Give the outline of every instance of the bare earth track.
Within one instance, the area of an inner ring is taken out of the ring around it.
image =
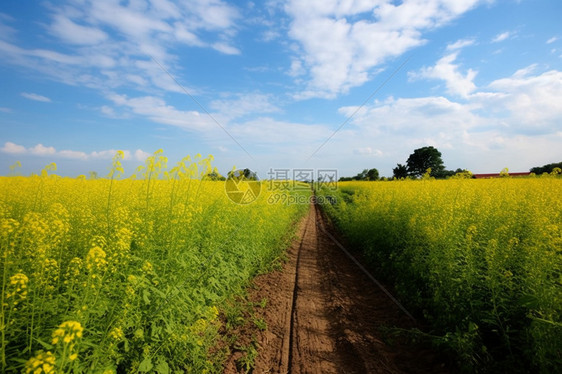
[[[317,207],[312,204],[308,216],[301,223],[297,242],[288,251],[289,258],[281,270],[257,277],[250,299],[257,301],[267,298],[267,307],[261,311],[268,327],[265,331],[243,332],[256,338],[259,346],[254,373],[446,373],[444,366],[430,350],[396,341],[388,344],[380,327],[393,326],[404,328],[414,327],[414,322],[349,259],[320,228],[326,227],[326,221]],[[233,357],[225,368],[225,373],[237,373]]]

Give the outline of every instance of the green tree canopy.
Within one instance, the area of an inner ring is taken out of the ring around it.
[[[393,168],[393,177],[397,179],[407,178],[408,176],[408,169],[405,165],[399,164],[398,163],[396,168]]]
[[[419,177],[426,173],[427,169],[431,169],[430,176],[441,176],[445,168],[440,152],[432,146],[427,146],[415,150],[409,157],[407,161],[407,168],[408,174],[415,177]]]
[[[558,162],[560,163],[553,163],[544,165],[539,167],[539,166],[531,168],[530,172],[540,175],[544,173],[550,173],[557,167],[562,169],[562,162]]]
[[[371,168],[373,169],[364,169],[363,171],[352,177],[342,177],[338,180],[341,181],[350,181],[354,180],[367,181],[374,181],[379,180],[379,171],[375,168]]]

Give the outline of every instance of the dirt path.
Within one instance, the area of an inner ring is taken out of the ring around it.
[[[380,328],[384,326],[413,327],[414,323],[340,250],[321,228],[325,227],[326,223],[318,208],[311,204],[309,213],[299,228],[299,239],[288,252],[289,259],[281,270],[258,277],[251,298],[257,301],[267,298],[267,307],[262,310],[262,317],[268,325],[267,331],[252,332],[253,339],[257,339],[259,347],[253,373],[447,373],[443,366],[432,352],[423,348],[408,346],[398,342],[388,344]],[[231,364],[224,373],[237,372]]]

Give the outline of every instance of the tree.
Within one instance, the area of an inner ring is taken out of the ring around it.
[[[397,179],[401,179],[409,177],[408,176],[408,170],[406,166],[401,164],[397,164],[397,167],[393,169],[393,177]]]
[[[435,148],[431,146],[427,146],[415,150],[409,157],[407,161],[407,168],[408,174],[415,177],[419,177],[426,173],[426,169],[431,169],[430,176],[441,176],[445,168],[440,152]]]
[[[375,168],[371,168],[373,169],[364,169],[364,170],[353,177],[342,177],[338,180],[341,181],[349,181],[353,180],[364,181],[375,181],[379,179],[379,173],[377,169]]]
[[[562,162],[558,162],[560,163],[553,163],[544,165],[540,167],[534,167],[530,169],[530,172],[540,175],[544,173],[550,173],[556,168],[562,168]]]
[[[366,174],[366,180],[373,181],[375,181],[379,179],[379,173],[377,169],[375,168],[371,168],[373,169],[369,169]]]
[[[207,173],[204,177],[204,179],[208,180],[217,181],[225,181],[226,179],[226,178],[219,174],[218,171],[213,171],[209,173]]]
[[[243,169],[239,169],[234,171],[229,171],[227,175],[228,179],[245,180],[257,181],[259,179],[256,173],[251,170],[247,168]]]

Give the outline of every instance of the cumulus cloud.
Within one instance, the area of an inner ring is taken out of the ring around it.
[[[135,160],[139,161],[143,161],[147,159],[150,155],[149,153],[144,151],[140,149],[137,149],[134,153],[133,155]]]
[[[11,142],[6,142],[2,148],[1,149],[2,153],[13,154],[23,154],[27,151],[25,147]]]
[[[29,152],[34,155],[41,156],[48,156],[56,154],[56,151],[54,147],[48,147],[41,144],[37,144],[37,145],[28,149]]]
[[[372,69],[409,50],[425,43],[422,32],[442,26],[478,5],[482,1],[476,0],[453,1],[455,0],[405,1],[397,4],[388,0],[359,1],[323,0],[307,1],[291,0],[286,6],[286,11],[292,18],[289,32],[289,36],[297,42],[300,48],[298,59],[309,75],[306,89],[297,96],[301,98],[316,97],[333,97],[346,92],[352,87],[361,85],[370,79],[373,73]],[[293,61],[290,75],[295,73],[293,67],[297,66]]]
[[[474,79],[478,73],[474,70],[470,69],[464,74],[459,71],[459,66],[454,63],[458,56],[459,52],[457,51],[442,57],[433,67],[424,67],[417,73],[411,73],[409,77],[414,78],[439,79],[445,82],[447,89],[450,94],[466,97],[476,89],[476,85],[474,83]]]
[[[153,96],[146,96],[130,98],[125,95],[111,94],[107,97],[116,105],[125,108],[135,114],[144,116],[154,122],[178,127],[189,130],[203,131],[216,128],[217,126],[209,115],[195,111],[190,111],[180,110],[168,104],[161,98]],[[218,114],[212,117],[222,122],[223,118]]]
[[[536,66],[532,66],[527,69],[520,70],[510,77],[495,80],[489,84],[488,89],[501,94],[495,96],[490,100],[489,109],[492,112],[509,111],[509,126],[516,127],[518,132],[535,133],[551,133],[560,128],[560,120],[562,116],[562,108],[560,104],[562,100],[562,72],[555,70],[547,71],[538,75],[531,75]],[[494,111],[494,107],[499,108]]]
[[[464,96],[457,95],[450,98],[439,96],[408,98],[390,98],[365,105],[351,121],[347,134],[339,134],[330,146],[336,149],[354,149],[353,154],[368,155],[368,149],[380,149],[382,153],[379,159],[382,166],[390,155],[391,163],[404,161],[412,149],[427,145],[434,145],[443,152],[446,165],[451,168],[461,167],[483,172],[497,172],[506,166],[519,168],[524,171],[531,167],[559,158],[559,145],[562,140],[560,128],[562,93],[562,71],[554,70],[540,72],[538,65],[531,65],[503,78],[494,80],[480,87],[474,87]],[[342,107],[339,112],[346,115],[356,107]],[[390,173],[391,167],[387,164],[386,168],[382,167],[383,173]],[[369,144],[358,149],[356,144]],[[445,75],[439,79],[445,80],[449,75]]]
[[[50,157],[80,160],[103,159],[110,159],[115,156],[118,150],[110,149],[112,150],[93,151],[89,153],[81,151],[71,150],[56,150],[56,148],[52,146],[45,146],[40,143],[31,147],[27,147],[11,142],[5,142],[4,146],[0,148],[0,152],[13,155],[32,155],[42,157]],[[144,161],[150,154],[140,149],[135,150],[137,151],[132,152],[128,150],[124,150],[124,160],[133,160]]]

